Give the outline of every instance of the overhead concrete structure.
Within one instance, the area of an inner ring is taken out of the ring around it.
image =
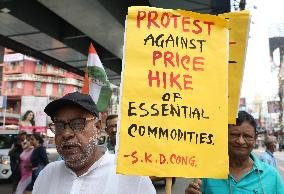
[[[91,41],[93,43],[110,79],[113,84],[119,85],[122,66],[124,28],[124,24],[127,13],[127,7],[137,5],[190,10],[202,13],[216,14],[230,11],[230,0],[205,0],[201,1],[195,0],[138,0],[134,1],[128,0],[91,0],[31,0],[27,1],[19,0],[0,0],[0,46],[8,47],[18,52],[38,58],[48,63],[51,63],[78,74],[83,75],[87,60],[88,48]]]

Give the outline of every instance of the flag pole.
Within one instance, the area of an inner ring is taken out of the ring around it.
[[[165,194],[171,194],[172,182],[172,177],[167,177],[166,180]]]

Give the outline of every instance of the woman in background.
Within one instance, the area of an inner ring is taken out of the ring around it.
[[[21,154],[23,150],[22,143],[21,145],[22,141],[18,138],[17,137],[14,141],[12,148],[9,152],[10,162],[10,163],[12,174],[11,179],[12,177],[12,192],[13,194],[16,190],[18,184],[21,178],[20,169],[20,154]]]
[[[31,182],[32,178],[31,158],[31,157],[33,150],[33,146],[32,146],[30,141],[31,141],[30,137],[28,137],[26,142],[24,146],[24,149],[20,156],[20,166],[21,178],[19,183],[18,184],[15,194],[23,194],[29,183]]]
[[[27,111],[26,112],[22,118],[23,119],[19,122],[19,126],[29,127],[34,126],[35,126],[34,115],[33,111],[29,110]]]
[[[47,155],[46,150],[43,146],[44,141],[42,137],[38,134],[36,133],[32,135],[31,139],[31,143],[34,147],[34,149],[31,156],[32,170],[32,178],[31,182],[28,186],[26,190],[28,191],[32,191],[34,183],[41,170],[49,163]]]

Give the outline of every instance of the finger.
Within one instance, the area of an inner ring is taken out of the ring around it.
[[[197,183],[193,183],[192,186],[194,189],[200,191],[201,189],[201,188]]]
[[[197,183],[201,188],[202,184],[202,181],[203,180],[199,179],[198,178]]]
[[[194,179],[193,182],[194,183],[198,184],[201,188],[202,185],[202,180],[200,179]]]
[[[201,194],[201,192],[193,188],[187,188],[185,192],[185,194]]]
[[[193,194],[198,193],[196,194],[201,193],[201,191],[200,187],[197,183],[191,182],[190,184],[189,182],[188,188],[187,186],[186,192],[188,192],[188,194],[192,194],[193,192]]]

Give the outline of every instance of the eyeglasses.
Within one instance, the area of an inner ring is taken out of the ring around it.
[[[70,125],[69,126],[74,133],[83,131],[86,125],[87,121],[95,120],[95,124],[97,124],[99,120],[100,119],[94,118],[75,118],[73,119],[66,121],[68,122],[62,121],[55,121],[49,125],[49,126],[51,130],[54,134],[62,134],[64,131],[66,127],[66,125]]]

